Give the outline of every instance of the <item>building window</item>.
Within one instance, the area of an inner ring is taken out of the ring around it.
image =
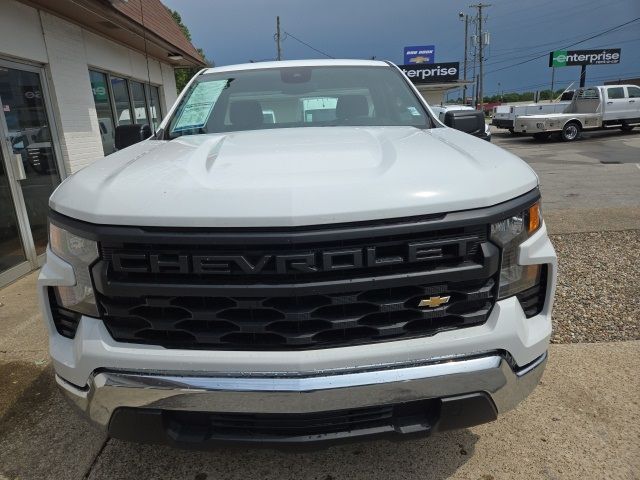
[[[111,84],[116,110],[116,125],[127,125],[132,124],[131,107],[131,100],[128,91],[127,80],[122,78],[111,76]]]
[[[115,127],[119,125],[140,124],[152,124],[154,132],[158,126],[162,117],[162,112],[160,101],[159,87],[97,71],[89,70],[91,84],[104,153],[106,156],[115,151]]]
[[[149,124],[147,109],[147,104],[144,85],[141,83],[135,81],[131,81],[130,84],[133,103],[135,115],[135,124]]]
[[[90,71],[90,78],[93,95],[98,121],[99,128],[104,152],[105,156],[115,152],[115,135],[112,105],[109,96],[109,92],[106,75],[100,72]]]
[[[149,96],[150,104],[150,110],[151,118],[153,125],[153,131],[157,130],[162,117],[160,103],[159,88],[155,86],[150,86],[149,90],[150,94]]]

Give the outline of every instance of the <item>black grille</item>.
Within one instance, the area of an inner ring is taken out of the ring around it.
[[[547,267],[545,264],[541,270],[539,283],[528,289],[516,294],[527,319],[539,314],[543,310],[545,302],[546,294]]]
[[[494,279],[444,284],[414,285],[331,294],[281,297],[185,297],[124,297],[112,298],[100,297],[100,304],[104,312],[103,320],[114,339],[120,341],[161,345],[170,348],[231,349],[304,349],[356,344],[432,335],[440,331],[481,324],[486,320],[494,301]],[[450,297],[449,302],[437,307],[417,307],[422,299]]]
[[[242,439],[282,441],[316,437],[325,437],[337,434],[344,436],[347,431],[355,435],[368,431],[374,433],[401,431],[406,423],[412,426],[411,432],[428,431],[438,418],[440,407],[440,400],[427,400],[397,405],[389,405],[302,414],[263,414],[184,412],[164,412],[165,422],[173,437],[178,439],[187,438],[192,441],[213,438]]]
[[[117,341],[158,345],[170,348],[224,350],[295,350],[346,346],[434,335],[440,331],[477,325],[485,322],[495,301],[495,281],[499,260],[498,249],[487,241],[487,224],[454,221],[444,225],[438,218],[364,225],[358,224],[284,230],[256,229],[179,229],[168,231],[127,227],[102,227],[98,235],[101,257],[92,270],[101,317],[112,336]],[[448,302],[434,308],[418,306],[421,301],[432,297],[450,297]],[[197,269],[196,259],[206,258],[213,270]],[[289,258],[304,259],[307,268],[286,264]]]
[[[78,327],[81,316],[81,314],[64,308],[60,306],[57,300],[55,292],[51,286],[47,288],[51,311],[55,327],[59,334],[68,338],[74,338]]]

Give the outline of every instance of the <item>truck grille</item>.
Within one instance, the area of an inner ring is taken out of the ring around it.
[[[495,301],[499,251],[486,240],[487,224],[443,228],[436,218],[421,221],[292,229],[281,231],[262,229],[213,230],[185,229],[166,231],[151,229],[144,230],[109,227],[100,242],[101,258],[92,269],[101,316],[109,332],[117,341],[158,345],[168,348],[222,350],[293,350],[338,347],[428,336],[447,330],[478,325],[486,321]],[[433,298],[435,303],[448,297],[442,304],[420,307],[420,301]]]
[[[151,297],[100,298],[100,303],[105,313],[103,319],[112,336],[119,341],[162,345],[168,348],[235,349],[287,349],[331,347],[431,335],[444,330],[481,324],[485,321],[494,301],[494,280],[430,285],[423,284],[333,294],[283,297]],[[450,301],[439,308],[417,308],[421,300],[446,294]]]

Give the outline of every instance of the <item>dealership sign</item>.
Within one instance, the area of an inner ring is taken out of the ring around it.
[[[549,61],[549,67],[581,66],[586,65],[619,64],[621,49],[617,49],[583,50],[572,51],[564,50],[559,50],[550,52]]]
[[[459,62],[450,62],[448,63],[422,64],[423,65],[407,64],[398,66],[403,72],[414,84],[437,83],[459,80]]]
[[[427,45],[425,46],[410,46],[404,47],[404,64],[433,64],[435,60],[435,45]]]

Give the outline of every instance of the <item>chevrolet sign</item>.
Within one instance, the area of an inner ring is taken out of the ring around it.
[[[192,274],[199,275],[268,274],[313,273],[386,266],[438,260],[465,255],[468,241],[476,241],[475,236],[448,240],[407,243],[402,249],[402,254],[389,256],[381,254],[376,246],[299,252],[283,254],[275,253],[265,253],[254,255],[206,253],[190,254],[179,252],[114,252],[111,256],[111,268],[116,272],[150,274]]]

